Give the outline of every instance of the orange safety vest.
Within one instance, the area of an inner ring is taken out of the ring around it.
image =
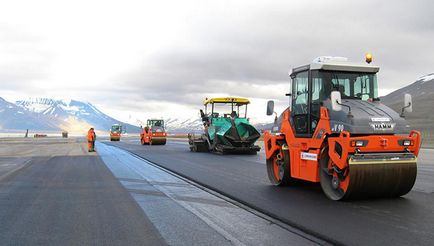
[[[89,130],[88,132],[88,136],[87,137],[88,141],[95,141],[95,132],[93,130]]]

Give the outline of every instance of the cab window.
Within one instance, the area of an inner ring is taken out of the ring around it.
[[[298,114],[307,114],[308,98],[308,71],[294,75],[296,76],[293,79],[293,103],[292,111],[293,109],[293,114],[297,115]]]
[[[324,90],[324,88],[323,83],[321,78],[312,78],[312,84],[311,88],[312,88],[311,109],[311,120],[310,125],[311,123],[310,133],[314,133],[320,117],[320,108],[322,105],[322,101],[325,100],[326,96]]]
[[[292,115],[292,120],[295,130],[296,134],[304,134],[308,133],[308,112],[309,108],[308,104],[309,100],[309,82],[308,75],[309,75],[308,71],[304,71],[306,72],[301,72],[297,74],[293,77]]]

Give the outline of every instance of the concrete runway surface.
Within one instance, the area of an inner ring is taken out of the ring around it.
[[[97,153],[88,153],[83,139],[47,139],[0,139],[0,245],[243,245],[328,245],[325,241],[288,225],[173,173],[168,172],[151,163],[128,152],[102,143],[97,143]]]
[[[24,140],[14,140],[0,141],[0,245],[166,245],[165,241],[151,222],[145,215],[140,207],[123,187],[101,160],[96,153],[87,153],[85,142],[80,142],[73,139],[66,140],[58,139],[28,139]]]
[[[202,185],[216,191],[305,232],[323,239],[333,244],[354,245],[432,245],[434,240],[434,150],[422,150],[418,162],[418,175],[416,183],[412,191],[408,194],[400,198],[351,201],[345,202],[337,202],[328,200],[324,195],[319,185],[307,183],[300,184],[294,187],[277,187],[271,186],[268,180],[265,167],[265,158],[262,150],[257,156],[241,155],[219,155],[207,153],[190,153],[187,142],[176,140],[169,140],[166,146],[141,146],[137,139],[124,139],[120,142],[106,143],[126,150]]]

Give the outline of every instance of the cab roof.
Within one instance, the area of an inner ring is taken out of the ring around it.
[[[221,97],[217,98],[213,98],[207,99],[204,101],[204,105],[216,103],[234,103],[237,105],[242,105],[249,104],[250,102],[249,100],[245,98],[235,97]]]
[[[305,70],[322,70],[335,71],[354,72],[358,72],[377,73],[380,67],[364,63],[349,62],[347,58],[341,57],[336,57],[324,56],[320,57],[314,59],[310,64],[298,67],[292,69],[291,75],[298,72]]]

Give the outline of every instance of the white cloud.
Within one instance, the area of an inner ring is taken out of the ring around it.
[[[335,55],[346,56],[353,60],[361,59],[366,50],[373,52],[376,63],[382,67],[379,75],[380,95],[412,82],[421,75],[433,72],[434,23],[431,19],[432,1],[428,0],[416,3],[405,1],[365,1],[361,2],[323,1],[192,1],[51,1],[23,1],[18,0],[0,2],[0,95],[10,100],[31,96],[70,98],[92,102],[110,115],[123,120],[142,119],[148,115],[155,117],[173,115],[195,115],[204,98],[211,95],[237,95],[252,98],[251,117],[260,120],[264,112],[266,99],[279,99],[282,110],[286,101],[284,95],[289,84],[288,73],[291,67],[307,63],[318,55]]]

